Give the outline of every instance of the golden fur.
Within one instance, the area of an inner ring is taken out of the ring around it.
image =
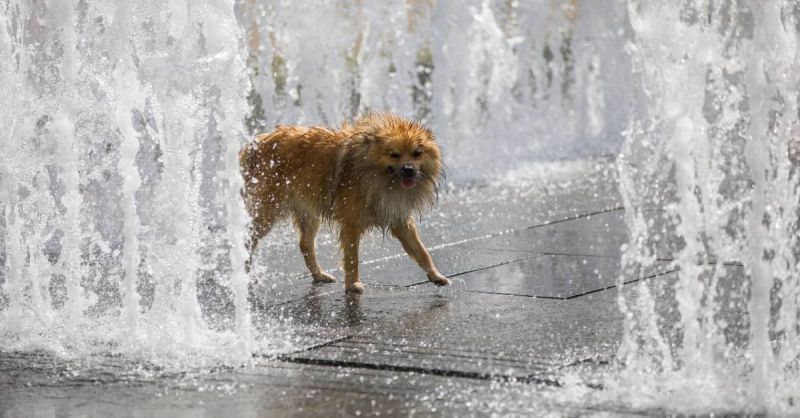
[[[276,221],[291,215],[299,235],[301,252],[315,281],[332,282],[337,280],[320,268],[315,255],[315,237],[322,220],[338,223],[346,291],[363,292],[358,273],[358,247],[361,236],[371,228],[388,229],[401,243],[404,249],[426,273],[429,280],[438,285],[447,285],[450,281],[438,272],[416,231],[413,215],[434,205],[438,183],[442,173],[441,152],[431,131],[418,123],[393,114],[368,113],[336,130],[323,127],[277,126],[273,132],[260,135],[239,154],[245,186],[243,192],[246,206],[252,218],[248,248],[252,255],[260,239],[268,233]]]

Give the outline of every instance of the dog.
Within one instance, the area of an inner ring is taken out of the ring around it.
[[[300,250],[314,282],[335,282],[336,278],[324,271],[316,259],[316,235],[322,222],[337,223],[343,260],[344,282],[346,292],[363,293],[358,270],[360,240],[363,234],[374,227],[389,232],[398,239],[407,253],[424,271],[430,281],[439,286],[449,285],[450,281],[437,270],[429,253],[421,241],[413,217],[435,204],[443,171],[441,151],[431,130],[420,123],[394,114],[369,112],[351,121],[345,121],[339,129],[278,125],[273,132],[258,135],[240,153],[241,170],[244,182],[243,198],[251,219],[247,248],[250,253],[247,270],[251,267],[253,254],[259,242],[279,220],[291,216],[298,234]]]

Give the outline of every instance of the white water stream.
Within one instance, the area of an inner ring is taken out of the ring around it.
[[[5,129],[0,147],[3,220],[3,320],[0,329],[4,349],[47,348],[77,356],[90,352],[97,343],[112,344],[111,350],[155,356],[197,352],[232,353],[222,346],[239,345],[238,356],[250,356],[242,238],[246,218],[239,202],[238,149],[247,140],[242,121],[247,113],[246,96],[248,86],[237,20],[230,2],[151,2],[147,3],[66,1],[46,2],[13,1],[4,6],[1,16],[3,122]],[[211,283],[203,276],[214,275],[216,285],[230,289],[236,308],[236,330],[216,332],[234,312],[225,312],[223,300],[205,304],[205,318],[197,299],[198,283]]]
[[[623,194],[631,236],[620,281],[637,274],[659,259],[672,259],[679,272],[664,286],[638,285],[638,296],[619,300],[626,317],[625,341],[619,354],[626,366],[618,381],[630,403],[657,406],[680,405],[685,411],[768,411],[779,414],[797,411],[800,382],[800,245],[800,160],[799,87],[800,7],[797,2],[685,2],[677,4],[630,1],[627,8],[634,33],[630,49],[642,91],[640,114],[633,118],[619,161]]]

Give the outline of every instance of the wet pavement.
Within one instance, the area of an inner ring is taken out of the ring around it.
[[[582,375],[579,391],[601,390],[590,376],[613,361],[622,333],[616,283],[620,267],[621,247],[626,241],[624,215],[610,166],[600,164],[544,181],[515,182],[513,186],[486,184],[444,194],[436,211],[420,220],[420,231],[440,271],[453,279],[453,286],[438,289],[425,281],[424,274],[404,255],[396,241],[376,233],[362,243],[362,279],[367,287],[364,295],[345,295],[342,283],[315,285],[308,278],[290,229],[282,226],[259,254],[258,282],[250,288],[254,321],[277,322],[293,329],[298,337],[291,350],[258,354],[247,367],[205,367],[169,372],[115,358],[68,361],[43,353],[0,353],[0,416],[381,416],[590,415],[595,414],[636,415],[647,411],[633,411],[617,405],[590,403],[563,391],[571,376]],[[320,260],[338,278],[336,245],[328,231],[320,237]],[[633,280],[646,279],[650,286],[670,279],[671,265],[665,259]],[[626,285],[621,292],[636,291]]]

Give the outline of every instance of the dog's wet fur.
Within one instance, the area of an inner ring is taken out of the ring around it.
[[[440,286],[451,283],[435,267],[429,253],[419,239],[413,216],[434,205],[443,169],[440,150],[431,131],[418,122],[388,113],[367,113],[352,121],[345,121],[339,129],[323,127],[277,126],[274,131],[259,135],[241,151],[240,159],[244,185],[243,196],[252,221],[247,245],[250,252],[249,269],[254,252],[259,242],[271,229],[276,222],[291,215],[298,233],[301,252],[314,280],[320,282],[336,282],[335,278],[320,267],[315,254],[316,235],[322,222],[330,222],[338,227],[343,263],[345,289],[349,292],[363,293],[358,271],[358,249],[361,236],[372,228],[387,230],[398,239],[407,253],[425,272],[430,281]]]

